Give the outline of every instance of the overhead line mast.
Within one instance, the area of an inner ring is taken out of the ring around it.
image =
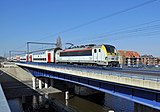
[[[43,45],[41,44],[46,45],[58,45],[54,43],[48,43],[36,42],[27,42],[27,53],[28,55],[30,53],[29,49],[29,45],[32,44],[40,44]]]

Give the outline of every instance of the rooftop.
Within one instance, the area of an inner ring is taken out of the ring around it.
[[[139,58],[140,56],[140,54],[138,52],[132,51],[118,50],[118,51],[121,57],[122,56],[130,58],[133,57]]]

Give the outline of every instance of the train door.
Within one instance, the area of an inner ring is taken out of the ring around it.
[[[97,49],[97,61],[100,62],[102,61],[102,54],[101,49]]]
[[[94,49],[93,54],[94,63],[95,62],[99,61],[98,60],[98,56],[97,49]]]
[[[16,59],[18,61],[20,61],[20,56],[17,56]]]
[[[28,53],[26,56],[26,62],[28,62]]]
[[[51,62],[51,53],[48,53],[48,62]]]
[[[32,62],[32,55],[30,55],[30,62]]]

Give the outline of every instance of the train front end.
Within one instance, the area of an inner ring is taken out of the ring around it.
[[[105,52],[105,61],[109,62],[108,63],[108,66],[115,67],[119,66],[118,55],[118,53],[115,47],[111,45],[102,45],[102,48]]]

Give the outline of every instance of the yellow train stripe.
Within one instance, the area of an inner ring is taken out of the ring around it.
[[[103,44],[101,47],[104,52],[105,52],[106,56],[108,55],[106,48]]]

